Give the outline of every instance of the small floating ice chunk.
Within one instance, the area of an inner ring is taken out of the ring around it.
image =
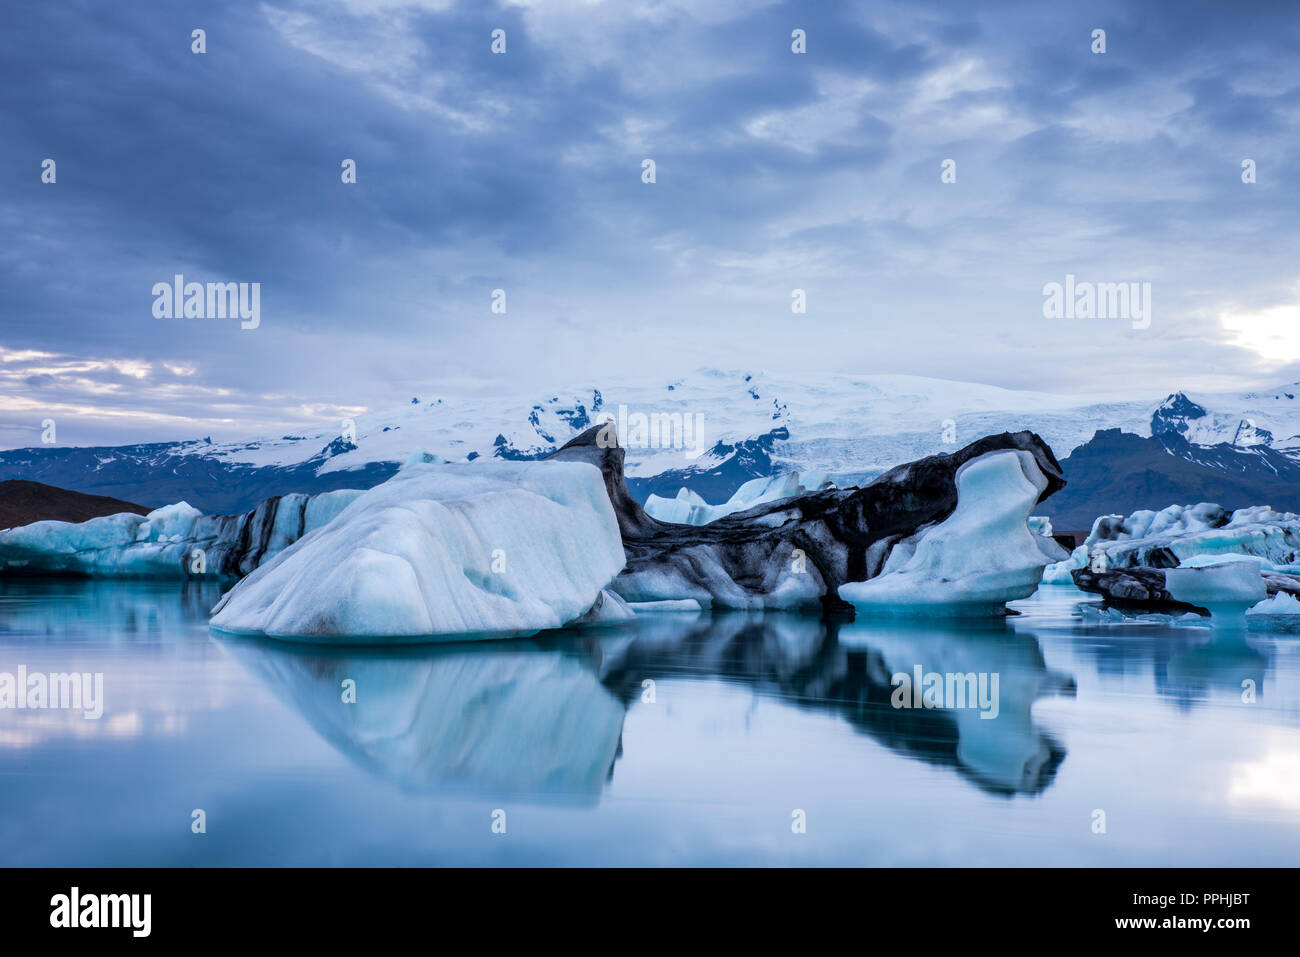
[[[1211,612],[1211,624],[1217,627],[1240,627],[1244,625],[1245,611],[1266,597],[1266,588],[1261,573],[1260,559],[1239,555],[1198,555],[1165,572],[1165,585],[1171,596],[1179,601],[1205,608]]]
[[[1264,615],[1291,615],[1300,616],[1300,602],[1294,595],[1279,592],[1271,598],[1260,602],[1252,607],[1245,613],[1249,616]]]
[[[1293,595],[1278,591],[1274,596],[1251,607],[1246,613],[1248,627],[1253,631],[1300,632],[1300,601]]]

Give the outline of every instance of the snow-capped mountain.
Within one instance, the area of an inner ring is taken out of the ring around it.
[[[1274,432],[1263,426],[1264,421],[1282,425],[1289,433],[1296,426],[1292,418],[1296,403],[1296,391],[1279,391],[1269,396],[1252,393],[1243,395],[1225,411],[1210,409],[1181,392],[1168,396],[1152,414],[1151,435],[1175,434],[1194,445],[1215,445],[1225,443],[1238,447],[1269,446],[1275,443]],[[1288,448],[1300,445],[1300,436],[1284,432],[1283,439]]]
[[[208,512],[246,510],[268,495],[368,487],[387,478],[418,449],[455,462],[485,457],[512,460],[541,458],[593,424],[612,419],[627,453],[628,486],[640,501],[652,492],[672,497],[685,485],[712,502],[723,501],[747,479],[792,470],[822,470],[842,485],[869,478],[895,464],[956,449],[982,435],[1029,428],[1043,437],[1062,460],[1106,429],[1159,440],[1161,452],[1208,470],[1239,469],[1239,480],[1285,472],[1300,459],[1300,384],[1259,392],[1215,394],[1155,392],[1130,396],[1071,396],[904,375],[829,375],[810,382],[764,374],[703,369],[680,379],[645,383],[597,382],[529,398],[468,396],[429,392],[346,422],[330,422],[313,431],[232,443],[205,440],[102,448],[31,448],[0,452],[0,479],[22,478],[156,506],[184,499]]]

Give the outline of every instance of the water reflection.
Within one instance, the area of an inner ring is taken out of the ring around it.
[[[780,695],[798,706],[834,712],[891,750],[937,765],[951,767],[989,793],[1037,793],[1049,785],[1066,752],[1062,745],[1033,726],[1029,709],[1039,697],[1075,693],[1074,679],[1048,670],[1036,638],[1010,631],[1002,625],[967,624],[964,631],[900,622],[859,622],[830,626],[810,619],[724,615],[676,629],[676,642],[631,643],[623,653],[623,668],[605,679],[620,686],[627,701],[636,693],[643,678],[670,675],[725,676]],[[926,671],[999,675],[1000,710],[996,718],[981,718],[977,708],[900,709],[891,705],[894,673],[911,673],[916,664]]]
[[[1193,703],[1207,699],[1211,690],[1241,695],[1248,687],[1252,697],[1261,698],[1270,664],[1270,656],[1250,639],[1247,632],[1207,628],[1196,644],[1184,644],[1170,654],[1164,669],[1156,671],[1156,686],[1159,691],[1174,698],[1188,708]]]
[[[0,578],[0,639],[19,638],[26,641],[88,634],[128,639],[173,639],[207,621],[208,612],[224,592],[222,584],[208,581],[149,581],[128,583],[106,580]]]
[[[1009,619],[1008,624],[1016,632],[1036,635],[1045,641],[1058,636],[1072,640],[1079,654],[1092,662],[1099,675],[1117,679],[1151,673],[1156,693],[1174,703],[1183,712],[1208,703],[1212,692],[1240,697],[1247,681],[1256,700],[1264,700],[1266,677],[1279,678],[1273,659],[1277,647],[1293,648],[1298,642],[1289,634],[1211,628],[1207,625],[1164,624],[1135,621],[1119,624],[1092,624],[1071,615],[1080,595],[1074,588],[1044,586],[1033,599],[1017,604],[1031,613],[1025,617]]]
[[[871,623],[855,623],[842,629],[839,639],[847,645],[866,649],[880,656],[880,671],[885,677],[912,672],[918,665],[924,672],[997,677],[997,715],[987,719],[978,707],[957,707],[931,710],[932,733],[925,738],[925,759],[949,765],[989,792],[1038,794],[1050,785],[1066,753],[1064,747],[1048,733],[1035,726],[1030,709],[1040,698],[1077,693],[1074,677],[1048,669],[1037,638],[1011,630],[1002,623],[969,623],[958,630],[921,625],[884,627]],[[899,725],[899,715],[915,716],[918,712],[892,709],[887,694],[880,718],[888,722],[902,749],[916,748],[917,734],[906,724]]]
[[[969,633],[896,623],[828,625],[810,617],[735,614],[696,617],[667,614],[600,631],[561,633],[542,640],[490,642],[383,651],[339,651],[245,639],[222,638],[235,657],[270,686],[278,698],[299,712],[323,738],[359,765],[407,790],[464,787],[494,793],[544,793],[596,799],[614,771],[626,712],[641,705],[648,684],[666,679],[726,680],[800,708],[832,713],[894,752],[955,771],[990,794],[1036,794],[1049,786],[1066,753],[1063,746],[1034,724],[1030,707],[1042,696],[1074,693],[1074,679],[1047,669],[1037,640],[1002,626],[974,626]],[[893,673],[910,672],[915,664],[933,671],[998,675],[997,717],[982,718],[977,708],[896,709],[891,703]],[[356,703],[343,701],[345,680],[355,680]]]
[[[0,709],[0,840],[15,863],[80,865],[691,863],[970,864],[1285,864],[1300,852],[1295,776],[1300,748],[1300,642],[1295,635],[1237,634],[1149,623],[1098,628],[1070,615],[1083,593],[1061,586],[1016,604],[1023,616],[989,624],[862,622],[831,628],[813,619],[771,615],[660,615],[618,626],[508,641],[374,651],[212,638],[205,618],[219,588],[158,583],[26,582],[0,582],[0,670],[104,672],[106,713],[94,721],[69,711]],[[892,676],[919,667],[923,672],[998,675],[998,717],[981,719],[979,708],[894,709]],[[1100,841],[1085,813],[1096,806],[1125,824],[1123,840]],[[196,841],[189,830],[191,809],[202,806],[220,839]],[[502,841],[488,829],[489,811],[507,807],[515,840]],[[797,840],[789,831],[791,808],[805,808],[815,825]],[[356,682],[356,704],[343,703],[345,680]],[[1243,682],[1254,682],[1256,701],[1242,699]]]
[[[221,641],[240,662],[264,680],[282,702],[299,712],[326,741],[363,768],[409,791],[427,791],[468,786],[496,794],[543,793],[577,797],[598,795],[619,750],[625,707],[598,679],[588,660],[530,641],[480,642],[409,649],[338,651],[225,637]]]

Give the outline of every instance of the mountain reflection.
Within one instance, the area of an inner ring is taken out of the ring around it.
[[[622,727],[627,710],[641,706],[645,682],[666,679],[726,680],[799,708],[839,715],[855,729],[896,753],[955,771],[987,792],[1002,795],[1039,793],[1050,785],[1066,750],[1032,721],[1031,706],[1042,696],[1074,693],[1073,678],[1048,671],[1036,639],[998,624],[967,629],[871,623],[836,625],[794,616],[733,613],[713,616],[665,615],[644,617],[617,627],[554,634],[546,638],[378,650],[328,649],[224,637],[223,644],[334,747],[362,767],[404,789],[421,792],[452,789],[597,800],[621,752]],[[975,708],[898,709],[891,705],[892,674],[911,671],[918,664],[926,671],[998,674],[999,714],[988,720]],[[345,680],[355,680],[356,703],[343,702]]]

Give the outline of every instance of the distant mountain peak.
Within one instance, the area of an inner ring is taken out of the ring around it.
[[[1184,393],[1180,391],[1168,396],[1153,413],[1151,421],[1151,431],[1153,436],[1174,432],[1186,438],[1190,432],[1189,421],[1206,418],[1208,411],[1205,407],[1193,401]]]
[[[1230,413],[1210,413],[1206,407],[1194,401],[1181,391],[1169,395],[1153,412],[1151,420],[1151,433],[1153,437],[1165,438],[1175,436],[1193,445],[1206,446],[1225,444],[1241,448],[1249,448],[1272,445],[1274,433],[1257,425],[1254,419]]]

